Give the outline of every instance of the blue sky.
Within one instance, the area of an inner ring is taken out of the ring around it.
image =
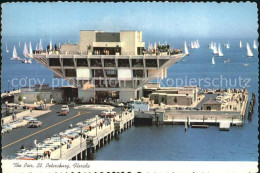
[[[142,30],[144,35],[168,37],[198,38],[202,37],[211,38],[258,38],[257,27],[257,7],[256,3],[174,3],[63,3],[10,3],[2,4],[2,36],[47,36],[51,37],[58,36],[69,36],[78,37],[80,30],[99,30],[116,32],[122,30]]]

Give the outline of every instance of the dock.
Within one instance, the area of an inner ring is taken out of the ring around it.
[[[123,115],[117,115],[114,122],[111,118],[111,123],[105,125],[101,128],[97,126],[93,129],[92,130],[85,133],[83,131],[82,135],[77,137],[78,138],[73,139],[71,148],[67,148],[67,145],[63,145],[62,147],[55,150],[51,152],[50,160],[86,160],[88,155],[94,152],[102,147],[115,137],[124,131],[131,127],[134,119],[134,112],[128,112],[126,111],[121,114]],[[41,159],[45,159],[43,158],[41,157]]]

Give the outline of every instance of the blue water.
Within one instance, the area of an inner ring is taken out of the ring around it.
[[[258,157],[258,100],[256,100],[252,117],[252,121],[248,122],[246,116],[244,126],[240,127],[231,127],[230,132],[225,132],[219,131],[218,127],[210,127],[207,129],[189,129],[185,134],[183,126],[173,126],[169,125],[161,126],[143,126],[133,127],[122,133],[118,139],[113,140],[107,145],[96,152],[93,156],[95,160],[177,160],[200,161],[225,161],[229,160],[236,161],[256,161]],[[242,40],[243,44],[243,48],[239,49],[239,39],[229,40],[231,45],[230,49],[226,49],[222,46],[224,57],[219,57],[215,56],[216,65],[211,65],[212,52],[208,47],[209,41],[216,41],[222,44],[227,43],[228,40],[199,39],[200,45],[200,49],[189,49],[190,55],[183,58],[185,61],[180,60],[178,63],[168,68],[168,73],[167,78],[161,81],[161,86],[177,86],[181,84],[176,82],[176,80],[184,79],[183,85],[189,85],[184,81],[195,80],[191,85],[198,85],[202,88],[242,88],[238,81],[241,78],[249,82],[246,87],[249,92],[250,98],[253,91],[256,95],[258,99],[258,55],[257,51],[252,49],[255,56],[251,58],[246,58],[245,42],[247,41],[252,45],[252,39]],[[33,64],[23,64],[17,61],[10,61],[12,54],[13,45],[16,45],[19,57],[22,57],[22,54],[24,41],[32,41],[33,48],[39,42],[39,38],[17,38],[19,37],[11,38],[4,37],[2,41],[2,71],[1,82],[2,92],[8,89],[8,80],[26,78],[35,78],[40,81],[52,85],[53,73],[34,61]],[[77,42],[79,38],[52,38],[53,43],[64,42],[69,40],[73,43]],[[176,40],[167,42],[175,48],[183,48],[184,40]],[[221,77],[232,81],[229,83],[220,85],[218,81]],[[10,53],[5,53],[5,43],[7,40]],[[42,38],[43,45],[46,46],[50,38]],[[210,82],[201,81],[199,84],[198,79],[208,79]],[[9,88],[12,89],[22,86],[12,86],[10,81]],[[18,49],[18,42],[20,39],[22,47]],[[223,63],[228,57],[231,63]],[[249,67],[243,67],[242,63],[247,63]],[[214,78],[217,85],[211,85]],[[147,43],[148,39],[144,37],[144,41]],[[192,40],[186,40],[188,44]],[[174,80],[173,84],[168,82]]]

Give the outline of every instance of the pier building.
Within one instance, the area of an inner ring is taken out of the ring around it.
[[[60,50],[57,49],[53,50],[34,51],[34,53],[31,57],[53,72],[56,78],[63,78],[78,89],[78,98],[82,98],[83,102],[93,97],[95,101],[98,98],[105,98],[118,99],[121,101],[127,101],[131,99],[141,98],[143,96],[142,87],[152,79],[155,78],[161,79],[166,77],[167,73],[167,68],[186,55],[179,50],[175,50],[173,53],[165,52],[159,52],[147,54],[145,50],[145,44],[142,40],[142,31],[132,31],[108,32],[99,31],[81,30],[78,44],[62,44]],[[95,86],[84,91],[83,86],[90,83]]]

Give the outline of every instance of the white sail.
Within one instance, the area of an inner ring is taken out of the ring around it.
[[[214,43],[212,41],[210,47],[213,51],[214,47]]]
[[[50,45],[49,50],[52,51],[52,41],[50,41],[50,43],[49,47]]]
[[[200,48],[199,41],[197,39],[197,48]]]
[[[6,53],[10,52],[9,51],[8,49],[7,42],[6,43]]]
[[[36,44],[36,49],[38,52],[39,46],[38,48],[38,44]]]
[[[255,39],[253,43],[253,48],[256,49],[258,49],[258,47]]]
[[[242,48],[242,42],[240,40],[240,48]]]
[[[18,46],[21,47],[21,43],[20,40]]]
[[[14,45],[13,51],[13,55],[11,59],[9,60],[22,60],[18,57],[17,52],[15,47]]]
[[[247,48],[246,46],[247,50],[247,56],[249,57],[253,57],[254,56],[251,50],[249,43],[247,43]]]
[[[184,50],[185,54],[187,54],[188,56],[189,52],[187,47],[186,40],[184,43]]]
[[[223,56],[223,53],[221,51],[221,46],[219,42],[218,47],[218,56]]]
[[[191,49],[195,48],[194,47],[193,42],[191,42]]]
[[[226,48],[229,49],[230,47],[229,40],[227,44],[226,43]]]
[[[212,65],[216,64],[215,63],[214,57],[212,57]]]
[[[214,44],[213,50],[213,54],[218,54],[217,46],[215,42]]]
[[[28,51],[26,41],[24,45],[23,55],[24,57],[28,57]]]
[[[39,46],[38,48],[41,52],[43,49],[42,42],[40,38]]]
[[[32,55],[33,53],[31,42],[29,44],[29,54]]]

